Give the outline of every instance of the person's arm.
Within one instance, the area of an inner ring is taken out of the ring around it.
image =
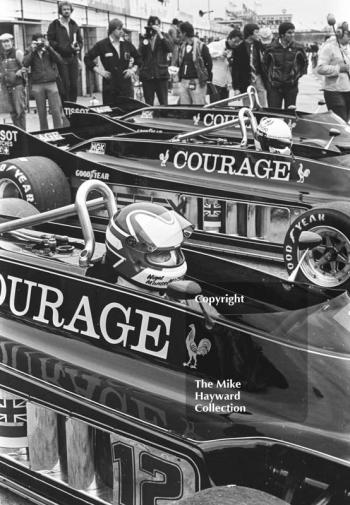
[[[24,56],[22,51],[18,49],[16,51],[16,58],[17,62],[21,65],[22,68],[17,71],[16,74],[18,76],[24,77],[25,71],[23,63]]]
[[[307,73],[308,65],[308,58],[306,54],[306,52],[303,46],[301,46],[299,54],[300,67],[301,75],[303,75]]]
[[[332,44],[326,44],[319,53],[318,65],[316,69],[320,75],[324,75],[330,77],[336,77],[342,72],[350,72],[350,65],[344,64],[331,64],[333,57],[333,48]]]
[[[32,42],[31,46],[26,50],[26,51],[23,58],[23,66],[26,67],[30,67],[32,64],[33,59],[34,55],[34,49],[35,47]]]
[[[159,25],[153,25],[152,27],[157,34],[161,42],[163,50],[167,52],[172,52],[173,50],[173,44],[168,36],[168,35],[162,33]]]
[[[58,44],[59,46],[57,39],[55,23],[53,22],[49,25],[47,33],[47,38],[52,48],[53,47],[57,52]]]
[[[83,39],[81,34],[81,30],[79,26],[78,25],[77,32],[77,43],[79,44],[80,50],[82,49],[83,45]]]
[[[127,47],[128,47],[130,54],[134,61],[133,60],[133,65],[132,67],[125,70],[124,71],[124,77],[132,77],[137,71],[138,67],[140,63],[140,56],[138,52],[134,46],[130,43],[128,43]]]
[[[45,47],[49,54],[51,60],[57,64],[63,64],[63,60],[61,56],[52,48],[48,42],[45,45]]]
[[[201,53],[205,67],[207,68],[208,74],[208,80],[211,81],[212,81],[212,65],[213,67],[212,60],[211,55],[210,55],[208,47],[204,44],[203,43]]]
[[[111,75],[112,74],[108,71],[104,69],[100,69],[95,60],[103,54],[104,54],[104,52],[100,50],[100,45],[101,44],[97,43],[88,52],[85,56],[84,58],[84,62],[86,66],[89,70],[93,71],[101,76],[106,79],[110,79]]]

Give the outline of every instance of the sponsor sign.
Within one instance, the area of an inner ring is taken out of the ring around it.
[[[69,116],[73,114],[74,113],[80,113],[85,114],[83,113],[87,113],[90,111],[86,108],[82,108],[76,107],[78,108],[68,107],[64,107],[64,112],[66,116]]]
[[[0,154],[9,155],[10,153],[10,148],[14,146],[16,143],[18,139],[18,133],[20,132],[13,130],[6,130],[0,129]]]
[[[153,111],[142,111],[141,114],[141,119],[153,119]]]
[[[75,176],[85,179],[96,179],[108,181],[110,177],[110,173],[106,173],[100,172],[94,169],[92,170],[83,170],[77,169],[75,172]]]
[[[41,140],[45,142],[54,142],[59,141],[64,139],[62,135],[57,131],[52,131],[54,132],[48,132],[37,134],[36,137]]]
[[[99,154],[105,154],[106,147],[106,143],[100,142],[91,142],[91,143],[89,151],[90,153]]]
[[[29,320],[31,324],[38,324],[42,327],[46,326],[60,332],[65,332],[81,337],[86,341],[103,343],[102,347],[113,347],[118,346],[166,360],[168,355],[172,325],[171,306],[164,315],[156,311],[158,306],[151,302],[146,304],[144,299],[131,297],[117,291],[100,288],[104,296],[98,296],[95,285],[90,285],[84,291],[85,284],[75,285],[69,285],[69,291],[58,288],[54,285],[60,285],[56,278],[52,280],[48,275],[46,283],[35,282],[29,279],[12,275],[0,274],[0,307],[10,312],[13,317]]]
[[[174,167],[178,169],[187,169],[194,172],[214,173],[227,176],[238,176],[252,178],[285,181],[291,180],[291,172],[292,162],[285,159],[262,158],[257,159],[247,156],[243,158],[238,158],[232,155],[223,155],[214,153],[180,150],[175,153],[173,161]],[[298,183],[304,183],[305,179],[310,176],[310,169],[304,169],[301,162],[298,167]],[[165,167],[169,157],[169,150],[159,155],[161,166]]]
[[[98,113],[105,113],[113,111],[111,107],[106,105],[107,106],[102,106],[90,107],[90,111],[91,110]]]

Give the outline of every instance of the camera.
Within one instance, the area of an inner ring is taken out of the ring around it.
[[[151,38],[156,33],[154,29],[150,26],[146,26],[145,29],[145,33],[147,38]]]
[[[42,39],[36,39],[38,40],[34,41],[35,45],[35,49],[38,50],[40,50],[44,48],[45,46],[45,41]]]

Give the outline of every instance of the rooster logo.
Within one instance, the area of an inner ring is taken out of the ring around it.
[[[199,124],[200,118],[200,113],[197,113],[199,114],[193,116],[193,121],[195,126],[197,126]]]
[[[310,174],[310,169],[303,170],[303,164],[301,163],[300,162],[298,170],[299,180],[297,180],[297,183],[304,183],[305,178],[309,176]]]
[[[208,354],[211,348],[211,342],[206,338],[200,340],[198,346],[195,342],[196,331],[194,323],[189,325],[190,330],[186,338],[186,345],[189,357],[188,362],[184,362],[182,366],[188,366],[195,369],[197,368],[197,356],[203,356]]]
[[[162,167],[166,167],[168,159],[169,159],[169,149],[167,149],[166,153],[161,153],[159,156],[160,161],[161,159],[161,165]]]

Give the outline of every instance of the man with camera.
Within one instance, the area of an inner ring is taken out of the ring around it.
[[[10,112],[13,124],[25,130],[26,128],[26,121],[25,110],[26,106],[24,70],[22,65],[23,57],[23,53],[14,47],[13,40],[13,34],[5,33],[0,36],[0,67],[1,85],[4,97],[3,101],[7,103],[9,107],[6,112]]]
[[[75,21],[71,19],[71,15],[73,8],[71,3],[64,1],[59,4],[59,10],[60,18],[53,21],[49,26],[47,35],[50,44],[53,48],[62,58],[62,62],[58,66],[62,89],[60,90],[63,100],[68,100],[76,103],[78,92],[79,62],[78,56],[81,50],[83,43],[79,27]]]
[[[84,59],[86,67],[103,77],[102,90],[103,104],[113,107],[119,105],[118,97],[123,96],[133,97],[133,91],[132,78],[137,70],[137,66],[139,62],[139,55],[136,49],[132,43],[122,39],[124,35],[122,20],[115,18],[109,21],[108,30],[108,37],[99,41],[89,50]],[[97,65],[95,60],[99,57],[103,68],[102,69]]]
[[[23,60],[23,66],[31,68],[30,78],[31,86],[31,90],[36,102],[40,125],[40,129],[44,130],[48,129],[46,99],[48,99],[50,109],[52,116],[54,128],[58,128],[62,127],[62,106],[57,84],[58,70],[57,65],[62,63],[62,59],[50,45],[48,41],[44,35],[39,33],[33,35],[31,45],[29,49],[25,54]]]
[[[142,62],[140,70],[140,80],[142,81],[144,97],[146,104],[153,105],[156,94],[160,105],[168,105],[168,82],[169,78],[168,65],[169,67],[168,55],[173,49],[173,45],[168,35],[162,33],[160,26],[161,22],[159,18],[155,16],[150,16],[145,29],[145,34],[141,39],[140,47],[139,51],[141,55]]]

